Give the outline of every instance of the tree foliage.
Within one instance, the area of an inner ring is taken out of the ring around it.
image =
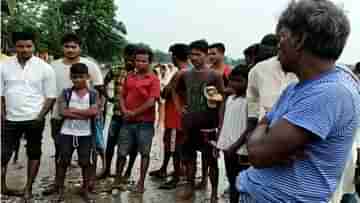
[[[115,19],[117,9],[113,0],[61,0],[23,0],[17,2],[16,9],[16,14],[11,16],[2,13],[2,36],[7,40],[5,44],[11,44],[11,39],[10,35],[12,32],[30,29],[38,35],[37,48],[45,47],[49,49],[50,53],[56,56],[61,55],[61,47],[60,40],[64,33],[73,32],[80,35],[83,43],[82,52],[100,61],[110,61],[115,60],[120,57],[120,53],[126,42],[123,35],[126,35],[126,29],[123,23]]]

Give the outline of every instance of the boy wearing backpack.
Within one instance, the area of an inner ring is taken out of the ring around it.
[[[76,148],[79,159],[79,164],[82,169],[83,183],[80,194],[84,199],[89,200],[93,199],[90,193],[90,185],[93,167],[91,167],[95,162],[96,155],[95,132],[95,119],[98,113],[98,104],[99,98],[95,90],[88,89],[88,83],[89,77],[88,68],[85,64],[79,63],[71,65],[70,72],[70,77],[73,84],[73,88],[64,89],[59,99],[59,113],[63,118],[63,122],[59,136],[57,137],[57,141],[60,147],[58,162],[58,166],[56,178],[56,183],[59,190],[59,200],[64,200],[64,186],[66,171],[71,161],[72,155]]]

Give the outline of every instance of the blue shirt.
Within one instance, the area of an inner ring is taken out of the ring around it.
[[[309,158],[302,160],[296,160],[292,165],[286,166],[275,166],[270,168],[260,169],[251,168],[241,173],[238,178],[237,186],[240,191],[248,193],[259,202],[272,202],[291,203],[296,202],[317,203],[328,202],[340,179],[344,168],[346,159],[350,153],[355,133],[359,123],[360,110],[359,103],[360,105],[359,87],[355,80],[350,75],[339,68],[334,68],[315,79],[292,84],[285,90],[271,112],[266,115],[270,123],[270,127],[280,119],[285,119],[292,124],[303,128],[313,133],[319,139],[314,139],[311,143],[305,146],[305,152]]]

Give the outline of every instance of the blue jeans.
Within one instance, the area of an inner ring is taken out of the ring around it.
[[[131,122],[124,121],[124,123],[120,131],[118,143],[118,155],[121,157],[125,157],[130,154],[130,152],[134,151],[134,148],[137,147],[137,152],[138,152],[143,156],[149,156],[151,151],[152,139],[154,135],[154,123],[152,122]]]

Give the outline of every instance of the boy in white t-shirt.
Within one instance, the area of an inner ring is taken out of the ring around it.
[[[226,92],[230,93],[225,103],[225,108],[223,109],[224,115],[222,119],[221,118],[222,123],[217,145],[219,149],[224,151],[224,155],[226,172],[230,186],[230,202],[233,203],[238,202],[238,193],[235,185],[236,177],[240,171],[245,169],[248,167],[246,146],[242,146],[238,151],[234,149],[235,144],[243,134],[247,127],[247,104],[245,96],[247,87],[247,78],[249,70],[246,66],[240,65],[233,69],[229,77],[229,83]],[[240,142],[244,143],[245,139],[240,139]]]
[[[88,83],[89,77],[88,68],[85,64],[79,63],[71,65],[70,72],[70,77],[73,83],[73,87],[64,89],[59,98],[59,113],[63,119],[63,123],[61,127],[60,134],[56,139],[59,146],[59,154],[56,178],[56,183],[59,194],[59,200],[64,200],[64,184],[67,168],[70,164],[73,152],[76,148],[79,158],[79,164],[82,169],[83,183],[81,190],[82,197],[87,201],[92,199],[90,192],[93,166],[91,165],[95,163],[96,154],[95,125],[95,118],[98,113],[98,104],[99,98],[96,91],[88,88]]]

